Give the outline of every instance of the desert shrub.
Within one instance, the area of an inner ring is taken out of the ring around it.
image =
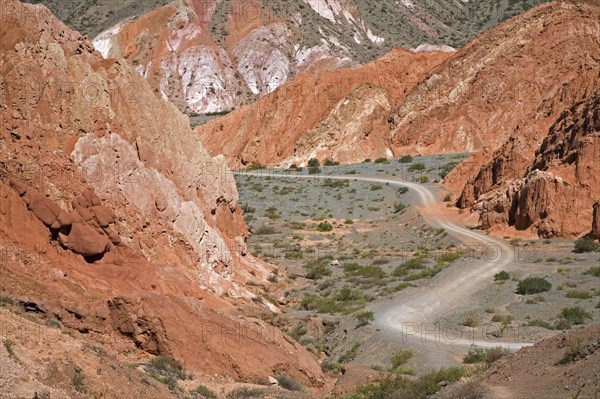
[[[457,161],[452,161],[443,165],[440,169],[439,175],[441,178],[445,178],[450,171],[451,171],[460,163]]]
[[[425,268],[425,264],[423,258],[419,257],[415,257],[408,260],[403,263],[394,270],[393,275],[396,277],[401,277],[406,275],[410,270],[421,269]]]
[[[405,156],[400,157],[398,161],[400,163],[412,163],[413,161],[413,157],[409,155],[405,155]]]
[[[307,164],[307,165],[309,168],[312,167],[319,167],[320,165],[320,164],[319,160],[315,158],[310,158]]]
[[[479,319],[476,313],[471,311],[472,312],[466,312],[462,317],[462,323],[464,326],[471,327],[475,327],[480,324],[479,323]]]
[[[512,321],[512,316],[508,315],[504,315],[496,314],[491,318],[492,322],[497,322],[505,324],[510,324]]]
[[[451,202],[452,200],[452,198],[451,194],[448,194],[444,196],[443,201],[446,202]]]
[[[531,326],[535,326],[544,328],[549,330],[553,330],[554,328],[554,326],[552,324],[545,320],[541,319],[535,319],[530,321],[529,321],[528,325]]]
[[[389,375],[379,382],[361,387],[356,392],[351,395],[346,397],[346,399],[384,399],[391,398],[414,399],[424,399],[429,397],[441,389],[443,384],[449,384],[457,381],[467,374],[465,368],[451,368],[447,369],[441,369],[422,376],[416,379],[408,379],[399,373]]]
[[[346,350],[340,357],[338,360],[339,363],[343,364],[351,361],[355,359],[358,354],[359,348],[360,350],[361,343],[357,341],[354,341],[351,346],[351,347]]]
[[[7,352],[10,358],[16,359],[16,358],[13,347],[14,347],[14,343],[13,341],[9,339],[5,339],[4,341],[4,345]]]
[[[439,255],[437,259],[438,263],[452,263],[461,258],[464,253],[460,250],[456,250],[458,251],[450,252],[444,252]]]
[[[350,185],[350,181],[345,179],[332,179],[328,178],[323,181],[323,186],[326,187],[330,188],[349,187]]]
[[[376,191],[381,190],[384,188],[380,185],[376,184],[377,185],[371,185],[370,187],[370,191]]]
[[[286,375],[279,375],[275,376],[275,378],[278,382],[281,387],[290,391],[304,391],[305,387],[299,382]]]
[[[407,193],[409,190],[409,188],[407,187],[401,187],[397,189],[398,194],[402,195],[403,194]]]
[[[585,275],[590,275],[596,277],[600,277],[600,266],[592,266],[583,273]]]
[[[574,250],[574,252],[579,253],[591,252],[596,251],[600,249],[600,245],[598,244],[592,239],[588,237],[584,237],[575,241]]]
[[[212,399],[217,398],[217,395],[211,390],[207,387],[203,385],[200,385],[190,392],[192,396],[191,395],[191,399]]]
[[[317,166],[313,167],[309,167],[308,170],[308,174],[312,175],[316,174],[320,174],[321,173],[321,169]]]
[[[583,358],[587,356],[589,347],[580,339],[574,341],[569,343],[563,355],[556,363],[556,365],[563,365],[571,363],[575,361]]]
[[[501,271],[501,272],[495,274],[494,276],[494,280],[497,281],[505,281],[510,279],[510,277],[509,273],[505,271]]]
[[[316,226],[316,230],[320,232],[328,232],[333,230],[333,225],[327,222],[321,222]]]
[[[407,170],[409,171],[407,172],[416,172],[425,171],[426,169],[426,168],[425,164],[421,163],[417,163],[410,165]]]
[[[380,158],[375,159],[374,163],[381,164],[389,164],[389,160],[388,159],[384,157],[380,157]]]
[[[416,180],[420,183],[425,184],[423,183],[427,183],[429,182],[429,178],[426,176],[421,176]]]
[[[240,387],[233,390],[228,393],[226,397],[228,399],[236,399],[257,398],[263,398],[266,394],[264,390],[257,388]]]
[[[478,347],[472,347],[468,352],[463,359],[463,363],[470,364],[479,363],[483,363],[490,364],[494,362],[502,357],[508,353],[508,351],[499,346],[493,348],[485,349]]]
[[[394,213],[399,213],[406,209],[406,205],[400,202],[396,202],[394,205]]]
[[[243,213],[248,214],[253,213],[257,210],[255,208],[251,207],[248,203],[244,203],[241,207]]]
[[[321,365],[321,368],[323,372],[327,373],[338,374],[342,372],[342,367],[340,363],[331,361],[329,360],[324,360]]]
[[[392,369],[396,369],[403,365],[411,358],[412,358],[413,354],[412,350],[408,349],[404,349],[400,351],[393,354],[390,360],[392,368]]]
[[[327,260],[310,260],[304,264],[304,268],[306,272],[306,278],[313,279],[317,280],[326,276],[331,276],[332,272],[327,263]]]
[[[281,218],[279,217],[281,217],[277,208],[273,207],[270,207],[266,209],[265,216],[272,220],[276,220]]]
[[[572,290],[568,292],[564,295],[568,298],[581,299],[591,299],[592,295],[587,291],[577,290]]]
[[[277,234],[278,232],[274,227],[265,225],[260,227],[255,231],[255,234],[260,235],[268,235]]]
[[[324,166],[335,166],[340,165],[340,162],[338,162],[332,159],[327,158],[324,162],[323,165]]]
[[[359,322],[359,326],[367,325],[368,324],[374,320],[374,313],[371,311],[361,311],[355,315],[355,319]]]
[[[591,319],[591,315],[584,309],[578,306],[574,307],[566,307],[561,310],[560,317],[566,320],[571,324],[575,325],[584,323],[586,319]]]
[[[174,378],[178,380],[182,380],[186,378],[186,374],[184,373],[182,365],[176,360],[169,356],[163,355],[158,355],[150,361],[145,370],[154,371],[161,375],[165,377],[170,377]]]
[[[88,390],[85,384],[85,376],[80,368],[76,367],[74,374],[71,379],[71,384],[74,390],[81,393],[85,393],[84,394],[88,392]]]
[[[516,293],[523,295],[529,295],[549,291],[552,287],[551,283],[543,278],[539,277],[529,277],[525,279],[518,282]]]

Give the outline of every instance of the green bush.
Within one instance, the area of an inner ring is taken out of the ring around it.
[[[429,178],[426,176],[420,176],[417,180],[419,183],[424,184],[429,182]]]
[[[545,320],[541,319],[533,319],[535,320],[531,320],[528,324],[530,326],[535,326],[544,328],[549,330],[553,330],[554,328],[554,326],[552,324]]]
[[[401,366],[405,364],[411,357],[412,359],[413,354],[412,350],[408,349],[404,349],[400,351],[393,354],[390,360],[392,368],[392,369],[396,369]]]
[[[377,383],[364,386],[360,388],[354,393],[346,397],[346,399],[390,399],[394,398],[411,399],[425,399],[430,397],[442,388],[442,383],[449,384],[460,380],[463,376],[467,375],[467,371],[463,368],[449,368],[431,372],[416,379],[408,379],[399,373],[386,376],[383,380]]]
[[[505,281],[510,279],[510,277],[509,273],[505,271],[501,271],[501,272],[495,274],[494,276],[494,280],[497,281]]]
[[[458,161],[452,161],[447,163],[441,167],[439,175],[441,178],[445,178],[449,172],[453,170],[459,163]]]
[[[278,382],[279,386],[280,386],[290,391],[305,391],[305,387],[299,382],[286,375],[278,375],[274,377]]]
[[[516,293],[523,295],[529,295],[549,291],[552,287],[551,283],[543,278],[539,277],[528,277],[518,283],[517,289]]]
[[[310,158],[307,164],[307,166],[310,168],[315,167],[319,167],[320,165],[320,164],[319,160],[315,158]]]
[[[359,349],[361,345],[361,343],[357,341],[354,341],[351,346],[351,347],[346,350],[340,357],[338,360],[339,363],[343,364],[351,361],[355,359],[358,354]]]
[[[398,194],[402,195],[408,192],[409,190],[409,188],[407,187],[401,187],[397,189]]]
[[[384,188],[380,185],[371,185],[370,187],[370,191],[376,191],[381,190]]]
[[[583,273],[585,275],[590,275],[596,277],[600,277],[600,266],[592,266]]]
[[[380,157],[375,160],[374,163],[381,164],[389,164],[389,160],[388,159],[384,157]]]
[[[321,367],[322,371],[326,373],[338,374],[342,372],[342,366],[340,363],[331,361],[326,359],[322,362]]]
[[[355,319],[359,322],[359,326],[363,326],[368,324],[374,320],[374,313],[371,311],[362,311],[355,315]]]
[[[421,163],[415,163],[408,167],[408,172],[419,172],[427,170],[425,164]]]
[[[575,241],[574,250],[574,252],[579,253],[581,253],[597,251],[600,249],[600,245],[598,244],[592,239],[588,237],[584,237]]]
[[[581,299],[591,299],[592,295],[587,291],[577,290],[572,290],[568,292],[564,295],[568,298]]]
[[[566,307],[561,310],[560,317],[564,319],[570,323],[574,325],[583,324],[586,319],[591,319],[591,315],[587,311],[577,305],[576,307]]]
[[[340,165],[340,163],[331,159],[328,158],[324,161],[323,166],[335,166]],[[318,166],[317,164],[316,166]]]
[[[217,398],[217,395],[211,390],[207,387],[203,385],[199,385],[199,386],[190,392],[192,396],[191,399],[213,399]]]
[[[463,363],[469,364],[480,363],[485,363],[489,365],[508,353],[509,352],[501,347],[496,347],[488,349],[484,349],[479,347],[472,347],[467,354],[463,359]]]
[[[308,174],[312,175],[316,174],[320,174],[321,173],[321,169],[317,166],[313,167],[309,167],[308,170]]]
[[[318,280],[326,276],[331,276],[332,272],[327,263],[327,260],[312,260],[304,263],[304,268],[306,272],[306,277],[310,279]]]
[[[409,155],[407,155],[400,157],[401,158],[397,161],[400,163],[412,163],[413,161],[413,157]]]
[[[77,367],[74,374],[71,379],[71,384],[74,390],[78,392],[86,394],[88,391],[87,387],[85,385],[85,376],[80,368]]]
[[[394,205],[394,213],[399,213],[406,209],[406,205],[400,202],[396,202]]]
[[[563,365],[571,363],[575,361],[586,357],[589,353],[589,347],[583,343],[584,342],[580,339],[574,341],[569,343],[567,348],[562,357],[556,363],[556,365]]]
[[[169,356],[163,355],[159,355],[152,359],[148,366],[162,375],[171,376],[177,379],[182,380],[186,378],[182,365],[176,360]]]
[[[328,232],[333,230],[333,225],[327,222],[321,222],[316,226],[316,230],[320,232]]]

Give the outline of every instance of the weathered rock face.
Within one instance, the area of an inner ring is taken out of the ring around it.
[[[550,128],[549,133],[537,150],[535,159],[519,177],[505,178],[493,183],[493,189],[477,197],[477,207],[480,211],[482,228],[492,228],[507,225],[519,230],[528,230],[544,237],[552,237],[561,236],[574,237],[589,233],[591,225],[592,235],[597,237],[597,203],[600,199],[600,116],[600,90],[587,100],[574,106],[562,114],[555,124]],[[507,158],[496,155],[491,169],[501,168]],[[507,156],[515,156],[520,147],[506,147]]]
[[[189,367],[209,373],[227,373],[241,379],[265,378],[282,368],[309,385],[321,385],[323,376],[315,357],[295,343],[287,341],[278,330],[272,333],[281,340],[262,335],[223,344],[220,331],[201,336],[213,322],[225,331],[266,326],[263,322],[239,317],[238,307],[250,307],[253,295],[243,284],[250,278],[265,281],[272,269],[246,252],[246,228],[240,214],[235,185],[222,157],[211,158],[191,131],[188,119],[173,105],[157,97],[145,81],[133,68],[117,60],[104,60],[83,37],[64,26],[45,7],[8,0],[3,2],[0,29],[1,79],[0,124],[0,244],[10,255],[0,263],[1,295],[26,296],[66,326],[77,330],[108,335],[122,344],[123,340],[149,352],[172,354]]]
[[[600,202],[598,202],[594,204],[593,212],[592,227],[591,234],[592,238],[599,239],[600,241]]]
[[[363,161],[366,157],[390,156],[387,118],[390,109],[400,103],[408,91],[431,70],[449,57],[451,53],[415,53],[400,49],[396,49],[377,60],[361,68],[351,68],[317,74],[303,74],[256,102],[196,128],[202,142],[211,153],[224,155],[230,167],[243,167],[257,162],[267,165],[298,163],[302,164],[314,156],[323,159],[328,157],[345,162]]]

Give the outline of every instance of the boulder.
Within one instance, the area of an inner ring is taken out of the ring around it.
[[[68,234],[59,233],[58,238],[59,241],[62,246],[72,251],[85,257],[96,256],[104,253],[110,248],[110,242],[107,236],[98,232],[95,228],[88,224],[79,222],[77,223],[73,223]]]
[[[114,217],[111,210],[103,206],[92,206],[91,210],[94,214],[94,218],[98,223],[100,227],[108,227],[110,223],[114,223]]]

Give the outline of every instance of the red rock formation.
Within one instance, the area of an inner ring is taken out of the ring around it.
[[[138,72],[118,60],[103,60],[87,40],[63,25],[45,7],[6,0],[2,5],[0,31],[1,75],[0,128],[0,244],[4,261],[0,262],[0,295],[25,298],[67,327],[84,335],[112,341],[116,347],[136,347],[152,353],[169,354],[184,362],[185,367],[209,373],[222,373],[241,379],[263,378],[282,371],[313,387],[323,384],[323,375],[314,356],[265,322],[241,316],[238,308],[251,307],[253,295],[243,283],[250,278],[266,282],[271,268],[245,252],[246,230],[237,201],[237,193],[232,176],[226,173],[224,159],[210,157],[190,130],[188,119],[171,104],[157,98]],[[231,338],[230,331],[243,331]]]
[[[594,204],[593,212],[592,227],[591,234],[592,238],[594,238],[600,240],[600,202],[598,202]]]
[[[297,163],[302,164],[314,156],[321,158],[331,157],[343,162],[361,161],[370,156],[375,157],[390,155],[387,122],[389,110],[401,102],[405,95],[433,68],[449,57],[450,53],[414,53],[401,49],[397,49],[361,68],[351,68],[317,74],[303,74],[256,102],[196,128],[202,142],[211,153],[225,155],[229,166],[237,168],[257,162],[268,165]]]
[[[550,129],[549,133],[537,150],[535,159],[519,177],[506,178],[494,183],[492,190],[478,196],[477,206],[481,214],[480,224],[485,228],[495,228],[506,224],[518,230],[529,230],[540,236],[549,237],[563,236],[574,237],[589,233],[591,225],[593,235],[598,216],[593,216],[595,205],[600,199],[600,90],[595,95],[565,111]],[[506,147],[506,156],[495,155],[492,171],[503,166],[507,157],[513,156],[520,150],[518,146]],[[481,171],[474,183],[482,178]]]

